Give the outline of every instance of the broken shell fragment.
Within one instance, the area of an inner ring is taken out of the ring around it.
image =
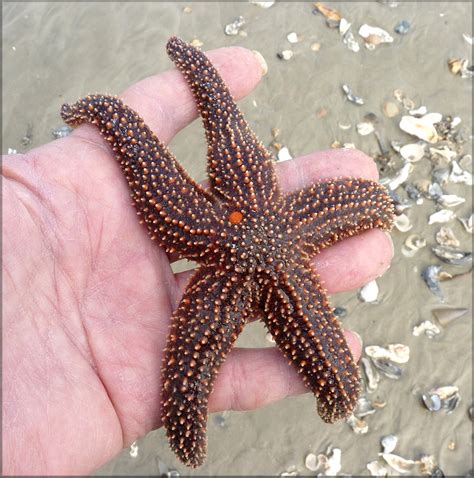
[[[362,357],[361,360],[364,372],[367,379],[366,384],[367,392],[372,393],[378,388],[378,384],[380,380],[380,376],[377,371],[373,368],[370,360],[365,357]]]
[[[357,132],[362,136],[365,136],[370,134],[374,132],[375,128],[374,129],[374,124],[370,122],[361,122],[356,125]]]
[[[296,32],[290,32],[287,36],[288,43],[289,42],[293,44],[298,43],[300,40]]]
[[[466,201],[465,198],[458,196],[454,194],[442,194],[438,199],[439,204],[440,204],[444,207],[454,207],[464,203]]]
[[[439,139],[438,134],[434,125],[442,120],[442,115],[437,113],[429,113],[419,118],[412,116],[402,116],[399,125],[400,129],[410,134],[430,143],[436,143]]]
[[[408,21],[404,20],[402,20],[395,26],[394,30],[397,34],[402,35],[404,35],[408,33],[411,27],[410,23]]]
[[[440,275],[442,271],[441,266],[437,265],[430,265],[423,270],[421,274],[422,277],[430,291],[435,295],[442,301],[444,300],[444,295],[440,287],[439,283],[440,279]]]
[[[402,247],[402,254],[407,257],[413,257],[418,251],[420,249],[426,246],[426,239],[416,234],[411,234],[405,241]]]
[[[413,164],[409,163],[405,163],[403,167],[391,178],[383,178],[380,182],[384,185],[388,186],[392,191],[396,190],[397,188],[407,180],[414,168]]]
[[[400,154],[406,161],[411,162],[416,162],[422,159],[425,153],[425,144],[414,143],[412,144],[408,144],[403,146],[400,150]]]
[[[346,98],[351,102],[357,105],[363,105],[364,103],[364,99],[355,95],[354,95],[350,86],[346,84],[342,84],[342,89],[345,94]]]
[[[471,234],[473,234],[473,222],[474,214],[470,214],[472,215],[468,218],[458,218],[458,219],[462,224],[467,232]]]
[[[281,162],[293,159],[287,147],[281,147],[277,154],[279,163],[280,162]]]
[[[394,223],[395,227],[401,232],[406,232],[410,230],[413,226],[410,222],[409,217],[404,214],[403,213],[401,214],[395,218]]]
[[[442,146],[444,147],[438,148],[430,147],[429,150],[430,154],[435,157],[435,156],[439,156],[443,158],[448,162],[452,161],[453,159],[457,157],[457,153],[446,146]]]
[[[317,457],[314,453],[309,453],[305,458],[305,465],[308,470],[312,471],[316,471],[319,467]]]
[[[366,434],[368,431],[368,423],[364,420],[360,418],[358,418],[354,415],[353,414],[347,418],[346,422],[356,434]]]
[[[293,57],[293,53],[294,54],[292,50],[284,50],[278,53],[277,52],[277,57],[282,60],[288,61],[289,60]]]
[[[398,106],[394,103],[390,101],[388,101],[384,103],[383,107],[383,111],[386,117],[391,118],[396,116],[400,113]]]
[[[337,448],[333,448],[328,450],[327,454],[318,454],[318,468],[322,468],[324,473],[323,476],[336,476],[340,472],[341,468],[341,449]]]
[[[371,400],[366,397],[365,395],[361,395],[357,401],[357,402],[356,406],[354,410],[354,414],[357,418],[361,418],[372,414],[376,411]]]
[[[458,387],[454,386],[445,386],[432,389],[426,393],[422,394],[422,399],[425,406],[430,412],[436,412],[444,408],[447,414],[451,413],[459,406],[461,399]]]
[[[463,316],[468,312],[468,308],[459,308],[446,307],[442,308],[436,308],[431,311],[434,316],[440,324],[441,326],[445,327],[455,320]]]
[[[386,359],[376,359],[372,358],[372,361],[376,368],[380,371],[387,377],[396,380],[400,379],[402,373],[402,369],[398,366]]]
[[[389,33],[384,30],[380,28],[371,26],[364,23],[360,28],[358,34],[364,39],[366,47],[369,49],[374,49],[378,45],[382,43],[393,43],[393,37]]]
[[[442,209],[434,213],[429,216],[429,221],[428,223],[429,225],[437,223],[445,223],[450,221],[457,216],[455,214],[452,210],[444,209]]]
[[[387,467],[379,462],[380,461],[374,460],[376,461],[369,462],[366,466],[372,476],[381,477],[385,477],[389,476],[389,471]]]
[[[352,32],[348,31],[343,35],[343,42],[351,51],[356,52],[356,53],[360,51],[360,46],[358,42],[356,41],[354,36]]]
[[[474,69],[472,65],[469,65],[469,59],[453,58],[448,61],[448,66],[452,74],[459,75],[463,78],[472,78],[474,74]]]
[[[386,453],[382,453],[380,454],[390,467],[396,471],[403,474],[413,471],[416,465],[416,461],[406,459],[394,454]]]
[[[451,164],[451,172],[449,178],[450,181],[456,183],[464,183],[468,185],[472,185],[473,181],[472,174],[467,171],[462,169],[459,165],[457,161],[453,160]]]
[[[414,336],[420,336],[423,332],[428,338],[432,338],[441,333],[441,331],[439,327],[432,322],[428,320],[426,320],[415,326],[414,325],[412,332]]]
[[[316,2],[314,5],[316,11],[320,13],[326,18],[335,22],[339,22],[341,20],[342,16],[338,11],[327,6],[321,2]]]
[[[446,226],[442,226],[435,236],[437,243],[444,246],[458,247],[460,244],[459,240],[456,238],[452,229]]]
[[[270,1],[256,1],[255,0],[251,1],[252,4],[263,8],[269,8],[274,5],[275,1],[276,0]]]
[[[461,266],[472,262],[472,252],[464,252],[452,247],[439,245],[437,246],[433,246],[432,249],[433,253],[440,259],[445,262],[453,265],[457,265]]]
[[[361,288],[359,292],[359,298],[362,302],[371,303],[376,301],[379,293],[379,289],[376,280],[372,280]]]
[[[243,16],[240,16],[237,18],[232,22],[226,25],[224,29],[225,34],[229,36],[234,36],[239,34],[241,30],[241,29],[245,24],[245,20]]]
[[[383,452],[384,453],[389,454],[393,452],[396,447],[398,440],[397,436],[393,435],[387,435],[381,438],[381,444]]]
[[[408,345],[400,344],[390,344],[386,347],[383,347],[375,345],[365,347],[365,352],[370,358],[375,359],[383,359],[392,361],[400,364],[408,362],[410,357],[410,350]]]

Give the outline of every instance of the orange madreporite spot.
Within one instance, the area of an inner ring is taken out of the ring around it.
[[[231,213],[230,212],[229,219],[230,223],[233,224],[238,224],[242,221],[243,217],[243,214],[239,211],[235,211]]]

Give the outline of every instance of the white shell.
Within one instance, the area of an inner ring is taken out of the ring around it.
[[[379,293],[379,288],[377,283],[376,280],[372,280],[361,288],[359,292],[359,298],[361,301],[370,303],[376,301]]]
[[[366,384],[366,388],[368,393],[373,393],[378,388],[378,384],[380,380],[380,376],[376,369],[372,366],[372,362],[368,359],[366,357],[362,357],[361,360],[364,372],[367,379]]]
[[[452,194],[444,194],[439,197],[438,201],[442,206],[447,207],[454,207],[459,205],[465,202],[466,200],[465,198]]]
[[[138,446],[135,440],[130,446],[130,448],[129,453],[132,458],[136,458],[138,455]]]
[[[431,113],[419,118],[412,116],[403,116],[400,121],[399,126],[402,130],[425,141],[432,143],[436,143],[439,139],[434,124],[442,120],[442,115],[438,113]]]
[[[460,389],[456,386],[442,386],[430,390],[428,393],[433,394],[435,394],[439,396],[441,400],[446,400],[452,397],[458,393]]]
[[[413,328],[412,332],[414,336],[419,336],[424,333],[424,334],[430,338],[431,338],[441,333],[441,329],[439,327],[429,320],[425,320],[419,324],[413,327]]]
[[[350,50],[356,53],[360,51],[360,46],[358,42],[356,41],[354,36],[352,32],[348,31],[343,35],[343,42],[348,48]]]
[[[360,418],[358,418],[352,414],[352,415],[347,418],[346,422],[351,428],[354,432],[356,434],[366,434],[368,431],[368,423],[364,420]]]
[[[390,178],[384,178],[379,182],[382,184],[388,186],[391,190],[395,190],[402,184],[407,180],[414,168],[412,164],[407,162],[397,173],[394,177]]]
[[[278,161],[281,162],[293,159],[287,147],[282,147],[278,152],[277,157],[278,155]]]
[[[283,60],[290,60],[294,54],[292,50],[284,50],[280,52],[280,54]]]
[[[459,240],[456,238],[452,229],[446,226],[442,226],[435,236],[437,242],[441,245],[447,246],[458,247],[460,244]]]
[[[426,239],[417,234],[413,234],[408,236],[404,243],[402,247],[402,254],[407,257],[413,257],[418,251],[420,249],[426,246]]]
[[[339,32],[341,35],[345,35],[348,31],[350,28],[352,24],[346,19],[345,18],[341,18],[339,25]]]
[[[451,210],[446,209],[442,209],[430,215],[428,224],[430,225],[436,223],[443,223],[448,222],[454,218],[455,217],[455,213]]]
[[[317,457],[314,453],[309,453],[305,458],[305,465],[308,470],[312,471],[316,471],[319,467]]]
[[[290,43],[294,44],[299,42],[299,40],[298,36],[296,32],[291,32],[287,35],[287,39]]]
[[[452,162],[452,167],[451,172],[449,178],[450,181],[456,183],[464,183],[468,185],[472,185],[473,181],[472,174],[467,171],[463,170],[454,159]]]
[[[421,116],[426,114],[427,112],[428,111],[426,106],[420,106],[419,108],[410,110],[409,113],[411,115],[419,115]]]
[[[378,27],[374,27],[367,24],[363,24],[360,28],[358,33],[366,42],[366,47],[370,49],[375,48],[377,44],[382,43],[389,43],[393,42],[393,37],[389,33],[382,29]],[[370,41],[375,37],[376,42]]]
[[[408,144],[403,146],[400,150],[400,154],[406,161],[411,162],[416,162],[422,159],[425,153],[425,145],[418,143]]]
[[[393,452],[396,447],[398,441],[398,437],[394,435],[387,435],[381,438],[381,444],[383,451],[383,453],[385,453],[389,454]]]
[[[258,6],[262,8],[269,8],[274,5],[275,1],[275,0],[271,1],[251,1],[252,4]]]
[[[373,123],[369,122],[361,122],[356,125],[357,130],[358,134],[362,135],[363,136],[370,134],[375,130]]]
[[[386,466],[382,464],[378,461],[371,461],[373,462],[369,462],[366,466],[372,476],[383,477],[389,476],[389,471]]]
[[[334,448],[327,454],[332,453],[329,457],[323,454],[318,455],[318,467],[322,467],[325,473],[321,476],[336,476],[341,469],[341,449],[337,448]]]
[[[449,162],[453,160],[453,159],[457,157],[457,153],[454,151],[450,149],[445,145],[443,147],[439,148],[430,147],[429,150],[432,155],[438,155],[444,158]]]
[[[386,347],[382,347],[377,345],[369,346],[365,346],[365,352],[369,357],[377,359],[386,359],[396,363],[408,363],[410,356],[410,350],[408,345],[400,344],[390,344]]]
[[[408,460],[397,455],[392,454],[388,453],[382,453],[380,454],[390,467],[392,467],[396,471],[400,473],[407,473],[413,470],[416,464],[416,462],[412,460]]]
[[[406,232],[410,230],[413,226],[410,222],[410,220],[407,215],[403,214],[400,214],[395,218],[394,223],[395,227],[401,232]]]
[[[473,228],[474,214],[470,214],[472,215],[468,218],[458,218],[458,219],[462,224],[468,233],[472,234],[473,232]]]

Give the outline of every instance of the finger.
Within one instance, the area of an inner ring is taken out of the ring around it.
[[[131,86],[120,95],[124,102],[133,109],[138,112],[145,122],[157,135],[162,142],[168,143],[176,133],[196,118],[198,114],[192,94],[181,73],[177,69],[173,69],[147,78]],[[260,56],[247,49],[239,47],[229,47],[215,50],[206,53],[211,61],[219,71],[235,99],[239,99],[245,96],[257,85],[264,73],[264,67]],[[96,134],[91,127],[86,130],[82,130],[81,135]]]
[[[251,410],[294,395],[304,393],[309,391],[304,385],[294,368],[290,365],[279,350],[275,348],[253,349],[237,348],[232,351],[227,360],[223,365],[216,382],[209,404],[209,410],[213,412],[225,410]],[[346,339],[355,359],[359,360],[361,353],[362,343],[355,333],[350,331],[344,331]]]

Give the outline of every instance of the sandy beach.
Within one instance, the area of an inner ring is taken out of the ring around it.
[[[440,228],[449,227],[459,242],[457,251],[472,252],[472,235],[459,219],[468,219],[472,213],[472,164],[467,156],[472,154],[472,80],[450,71],[449,59],[472,59],[472,4],[468,2],[331,2],[326,4],[353,25],[349,28],[359,49],[341,31],[309,2],[277,2],[268,8],[246,2],[124,3],[8,3],[3,3],[3,153],[25,152],[53,139],[53,132],[64,126],[58,112],[62,103],[96,92],[117,94],[131,84],[172,67],[164,48],[171,34],[201,43],[204,50],[237,45],[261,52],[268,65],[268,73],[254,91],[238,104],[256,133],[277,157],[283,146],[294,157],[333,147],[355,147],[374,157],[387,184],[397,178],[405,164],[411,164],[407,178],[394,188],[403,203],[407,222],[391,232],[396,252],[390,269],[377,281],[379,291],[374,302],[363,302],[358,290],[331,296],[333,306],[341,308],[343,327],[358,331],[365,346],[399,344],[409,346],[409,361],[394,364],[401,370],[395,380],[379,369],[379,382],[370,392],[364,392],[370,412],[361,415],[357,434],[345,421],[329,426],[317,416],[314,397],[308,393],[250,412],[227,412],[211,415],[208,424],[209,447],[207,463],[197,470],[185,469],[169,449],[163,429],[152,432],[97,471],[97,475],[258,475],[315,476],[325,469],[310,470],[304,460],[310,454],[327,454],[329,449],[341,449],[341,474],[371,476],[366,464],[377,462],[391,475],[401,475],[380,456],[382,436],[394,435],[399,439],[393,453],[416,463],[407,468],[409,475],[421,475],[424,469],[418,462],[424,456],[432,456],[431,476],[472,476],[472,307],[471,263],[465,258],[458,265],[444,261],[432,251]],[[191,175],[199,181],[206,179],[206,148],[201,123],[197,120],[175,137],[169,146]],[[443,119],[435,124],[452,127],[452,136],[444,137],[438,127],[439,141],[424,141],[400,129],[401,116],[422,117],[424,113],[412,113],[424,105],[427,113],[439,113]],[[430,411],[421,397],[444,385],[457,387],[460,400],[449,409]],[[243,347],[272,347],[262,323],[249,324],[237,344]],[[443,192],[466,200],[444,206],[432,192],[433,170],[447,170]],[[358,29],[364,24],[384,29],[394,40],[366,47]],[[430,266],[442,266],[437,278],[445,300],[428,288],[421,275]],[[436,318],[432,311],[448,307],[467,309],[467,313],[452,321]],[[408,160],[400,153],[401,145],[424,144],[422,157]],[[442,208],[455,213],[449,221],[429,223],[430,216]],[[242,16],[244,21],[235,35],[227,35],[224,28]],[[354,95],[363,99],[361,106],[347,98],[341,85],[349,85]],[[465,173],[466,181],[453,179],[453,160]],[[402,20],[407,32],[394,31]],[[369,356],[363,353],[372,371],[376,370]],[[416,327],[430,320],[418,334]]]

